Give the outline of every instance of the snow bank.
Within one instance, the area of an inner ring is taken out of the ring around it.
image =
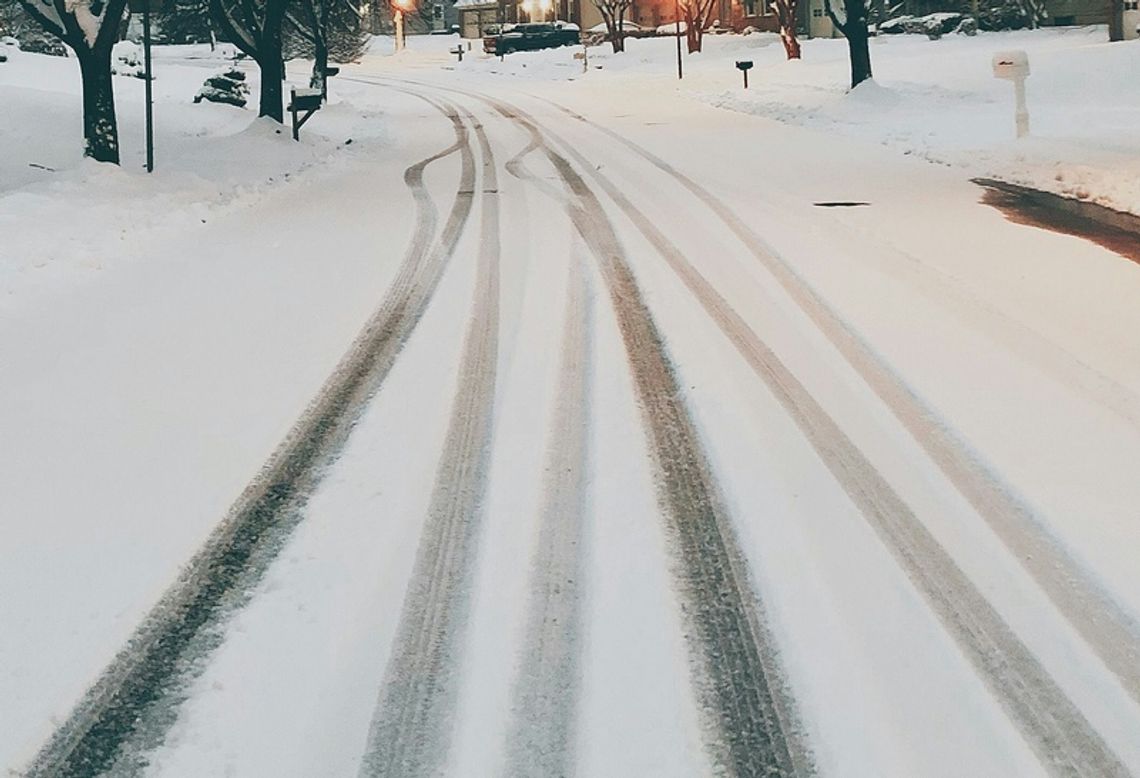
[[[190,225],[208,222],[214,215],[255,204],[282,182],[315,165],[326,163],[353,143],[382,142],[384,126],[376,109],[359,108],[333,95],[331,103],[304,128],[301,144],[293,142],[287,127],[256,117],[256,109],[191,102],[206,77],[230,64],[225,48],[213,53],[205,46],[156,47],[155,114],[156,171],[148,176],[144,169],[143,81],[123,75],[115,80],[123,166],[103,165],[83,159],[79,70],[76,61],[20,52],[0,70],[0,132],[5,148],[0,164],[0,311],[35,305],[41,294],[64,289],[116,264],[140,258],[140,237],[153,232],[176,233]],[[303,64],[290,77],[295,84],[308,83]],[[257,71],[243,65],[256,91]],[[134,44],[124,43],[117,50],[128,56]]]

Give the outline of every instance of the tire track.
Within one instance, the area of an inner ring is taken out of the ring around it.
[[[807,775],[813,771],[804,746],[800,741],[794,706],[784,683],[773,638],[728,517],[687,408],[662,339],[624,257],[623,249],[599,199],[564,157],[553,151],[532,119],[511,105],[469,92],[509,120],[525,128],[555,168],[572,195],[566,211],[593,255],[605,282],[627,352],[655,470],[659,503],[664,513],[673,561],[673,574],[679,588],[696,688],[707,720],[703,737],[719,771],[730,776]]]
[[[1129,773],[1043,667],[882,476],[784,364],[668,239],[620,190],[568,144],[549,133],[581,165],[642,232],[793,419],[810,444],[914,584],[1046,768],[1054,775],[1125,776]]]
[[[436,776],[446,761],[457,692],[456,655],[465,630],[489,461],[498,354],[500,222],[495,161],[483,126],[465,110],[478,138],[482,154],[481,237],[473,311],[465,342],[457,392],[425,526],[388,666],[362,759],[360,776]]]
[[[760,262],[873,391],[988,526],[1136,702],[1140,704],[1140,624],[1053,535],[1036,512],[972,451],[970,445],[942,422],[937,413],[882,359],[862,336],[855,332],[783,258],[769,248],[727,205],[665,161],[618,134],[548,100],[537,98],[617,141],[682,184],[689,191],[704,203]]]
[[[586,509],[586,473],[589,457],[587,436],[591,417],[589,391],[592,373],[590,317],[592,310],[582,265],[572,259],[564,327],[558,401],[554,412],[552,437],[547,449],[546,480],[538,544],[531,563],[531,588],[524,650],[519,673],[514,685],[512,719],[507,742],[507,775],[519,778],[547,778],[574,775],[576,720],[580,681],[582,615],[581,598],[583,567],[582,524]]]
[[[342,448],[363,408],[387,375],[430,300],[470,212],[474,166],[467,131],[454,109],[438,101],[426,100],[451,121],[456,138],[451,146],[406,169],[404,179],[415,200],[416,220],[411,241],[396,280],[326,383],[259,473],[116,656],[22,773],[28,777],[93,776],[112,768],[127,775],[145,767],[144,751],[157,745],[175,719],[189,681],[222,639],[222,624],[242,604],[295,527],[302,521],[305,503]],[[422,181],[426,166],[459,152],[462,158],[460,189],[437,239],[438,212]]]

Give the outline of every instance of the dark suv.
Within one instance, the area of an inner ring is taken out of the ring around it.
[[[484,37],[484,52],[492,54],[506,54],[516,51],[534,50],[559,47],[567,45],[577,45],[580,41],[580,32],[577,25],[563,22],[551,23],[524,23],[511,26],[505,25],[497,30],[497,34],[489,34]]]

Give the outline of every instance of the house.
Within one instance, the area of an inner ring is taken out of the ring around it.
[[[483,37],[483,30],[489,26],[500,23],[500,3],[496,0],[456,0],[455,9],[457,11],[460,28],[460,33],[463,38],[477,39]]]
[[[458,16],[462,36],[466,38],[480,38],[488,25],[508,23],[538,22],[559,20],[577,24],[583,31],[603,24],[603,17],[592,0],[456,0],[455,6]],[[632,8],[626,18],[637,22],[636,13]],[[646,7],[655,2],[661,4],[662,0],[645,0]],[[672,9],[672,0],[668,0],[668,5]]]

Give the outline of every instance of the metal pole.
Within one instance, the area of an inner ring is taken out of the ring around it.
[[[677,53],[677,68],[679,81],[683,76],[680,19],[679,0],[674,0],[675,12],[676,43]]]
[[[146,158],[147,173],[153,172],[154,166],[153,131],[152,73],[151,60],[150,13],[149,2],[143,13],[145,89]]]

